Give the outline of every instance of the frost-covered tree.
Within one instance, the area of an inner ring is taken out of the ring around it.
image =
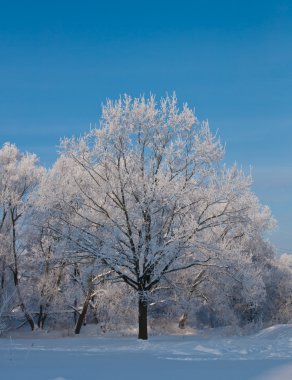
[[[265,317],[267,322],[278,323],[291,323],[292,321],[292,254],[283,254],[280,256],[276,256],[270,263],[266,276],[268,299],[270,301],[265,304]]]
[[[69,278],[66,259],[65,261],[66,250],[64,253],[64,245],[62,241],[55,236],[50,229],[46,228],[46,215],[41,214],[33,207],[30,214],[26,219],[27,231],[24,241],[24,244],[28,253],[25,262],[28,273],[26,277],[28,282],[33,283],[33,294],[29,294],[30,304],[37,316],[36,323],[39,328],[43,328],[48,319],[53,320],[54,318],[57,322],[61,320],[60,311],[65,309],[66,300],[69,287]]]
[[[86,218],[80,219],[78,211],[80,199],[80,191],[76,181],[82,181],[83,172],[77,169],[72,160],[62,157],[56,163],[48,176],[43,178],[42,184],[35,204],[39,211],[38,234],[45,230],[44,236],[47,242],[47,250],[43,249],[44,245],[42,244],[38,257],[44,256],[44,252],[49,249],[49,261],[45,257],[46,268],[51,268],[48,277],[55,282],[55,286],[47,286],[47,276],[44,272],[42,291],[48,289],[50,294],[54,289],[61,288],[57,283],[62,283],[62,290],[63,306],[74,313],[75,333],[78,335],[84,323],[88,309],[94,309],[93,314],[97,314],[98,306],[95,301],[101,284],[111,275],[111,271],[100,261],[97,255],[92,255],[84,245],[85,243],[83,234],[87,234],[92,226]],[[53,299],[49,295],[49,303],[46,296],[41,298],[45,299],[46,309],[51,308]],[[53,280],[57,269],[59,275]],[[44,303],[42,301],[41,305],[43,310]]]
[[[31,207],[32,195],[38,184],[45,170],[38,164],[37,157],[33,154],[24,154],[19,151],[15,145],[7,143],[0,149],[0,223],[1,253],[1,289],[10,287],[9,279],[11,274],[20,307],[32,329],[34,329],[34,321],[26,306],[23,295],[24,290],[20,286],[21,280],[24,270],[21,266],[26,252],[25,248],[22,244],[22,236],[25,235],[27,228],[22,222],[26,214]]]
[[[202,267],[196,266],[168,277],[168,286],[159,286],[164,292],[163,296],[166,302],[168,294],[174,300],[176,312],[183,316],[190,324],[199,323],[213,326],[225,324],[242,324],[260,322],[265,319],[265,312],[266,306],[270,301],[268,288],[269,284],[271,261],[274,255],[273,247],[263,238],[263,233],[273,228],[275,223],[268,208],[260,205],[256,196],[249,191],[236,199],[233,206],[238,210],[245,210],[241,218],[232,218],[227,222],[208,230],[209,239],[213,241],[213,247],[218,253],[217,265],[210,265]],[[172,313],[178,321],[178,315]]]
[[[248,202],[238,202],[249,194],[250,179],[235,167],[221,170],[218,164],[224,154],[220,141],[212,135],[206,122],[200,123],[186,104],[179,110],[175,96],[162,99],[157,103],[154,97],[132,99],[127,95],[115,102],[109,101],[103,106],[100,128],[93,129],[82,137],[62,140],[63,151],[60,158],[46,180],[42,197],[43,203],[49,202],[50,194],[54,194],[54,202],[60,213],[63,231],[80,253],[94,256],[137,292],[139,316],[139,338],[147,340],[147,311],[149,294],[165,276],[171,273],[192,267],[221,266],[222,245],[216,229],[230,226],[237,223],[248,224]]]

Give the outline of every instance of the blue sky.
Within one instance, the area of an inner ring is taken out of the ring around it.
[[[252,166],[254,181],[253,188],[262,202],[270,206],[279,224],[278,230],[271,235],[271,240],[281,249],[292,251],[292,95],[292,1],[185,0],[111,1],[8,1],[0,0],[0,143],[7,141],[15,142],[21,149],[37,153],[42,163],[49,167],[56,158],[56,150],[60,137],[81,134],[99,119],[101,102],[108,98],[116,98],[123,93],[134,95],[155,93],[158,97],[176,91],[179,100],[195,108],[199,119],[208,119],[212,130],[217,131],[226,147],[226,161],[229,165],[235,161],[248,171]]]

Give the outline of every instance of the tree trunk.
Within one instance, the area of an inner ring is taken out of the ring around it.
[[[83,307],[76,324],[75,329],[75,334],[79,334],[85,318],[87,311],[88,307],[91,297],[91,290],[87,295],[87,296],[84,303]]]
[[[44,306],[40,305],[39,314],[37,324],[39,328],[41,327],[41,323],[43,315],[43,307]]]
[[[185,328],[185,324],[188,316],[187,317],[187,313],[184,312],[180,318],[179,321],[179,327],[180,329],[184,329]]]
[[[143,297],[144,296],[139,294],[139,301],[138,305],[139,311],[139,328],[138,339],[147,340],[148,338],[147,319],[147,315],[148,309],[147,300]]]
[[[38,320],[37,324],[39,328],[43,329],[44,328],[44,324],[47,317],[47,313],[44,310],[46,309],[42,306],[44,305],[40,305],[40,309],[39,313]]]
[[[2,291],[4,289],[5,281],[5,275],[6,261],[4,256],[2,267],[1,282],[1,287]]]

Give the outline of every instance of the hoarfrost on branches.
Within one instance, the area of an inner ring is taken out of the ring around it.
[[[228,255],[237,257],[242,252],[234,242],[242,237],[252,224],[252,218],[262,219],[263,230],[270,223],[269,210],[261,209],[255,197],[250,191],[251,178],[245,175],[235,165],[229,169],[220,165],[224,152],[219,140],[213,136],[207,122],[200,123],[186,104],[179,110],[175,96],[163,98],[158,103],[154,96],[133,98],[126,95],[117,101],[108,100],[103,107],[100,127],[93,129],[82,137],[63,140],[61,156],[45,180],[42,194],[43,204],[58,209],[63,231],[67,232],[71,245],[80,253],[95,257],[138,293],[139,305],[139,338],[147,339],[147,310],[149,293],[171,273],[193,267],[209,267],[228,268]],[[251,205],[256,207],[256,216],[252,216]]]

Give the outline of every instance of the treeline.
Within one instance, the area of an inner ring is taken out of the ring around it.
[[[79,138],[63,139],[59,158],[50,170],[40,167],[36,155],[20,152],[14,144],[4,144],[0,152],[0,202],[1,330],[16,328],[22,319],[32,328],[56,328],[66,325],[78,333],[87,319],[100,325],[102,329],[120,330],[138,323],[138,337],[146,340],[148,336],[148,325],[178,321],[181,328],[187,323],[197,326],[243,325],[249,323],[286,323],[292,318],[291,295],[292,284],[291,277],[292,263],[289,255],[276,257],[273,247],[262,237],[276,225],[268,207],[262,206],[250,189],[251,179],[235,166],[228,168],[221,163],[225,152],[218,138],[212,135],[206,122],[200,123],[186,104],[180,110],[175,96],[163,98],[157,103],[154,97],[132,99],[126,96],[116,101],[109,101],[104,105],[99,127]]]

